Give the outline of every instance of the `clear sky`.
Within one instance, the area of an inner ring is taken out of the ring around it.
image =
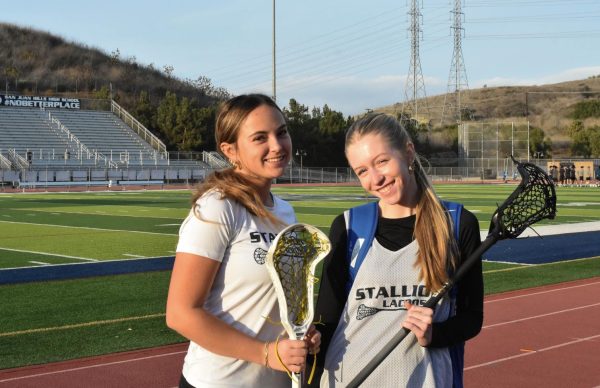
[[[25,2],[13,0],[1,2],[0,21],[40,29],[109,53],[119,49],[122,58],[135,57],[138,63],[158,67],[173,66],[175,76],[194,79],[204,76],[235,94],[250,92],[272,93],[272,0],[125,0],[41,1]],[[368,109],[404,101],[410,59],[409,0],[276,0],[277,101],[285,107],[291,97],[308,107],[325,105],[349,115],[361,113]],[[462,0],[463,33],[462,51],[469,87],[508,85],[538,85],[585,78],[600,74],[600,0]],[[452,21],[454,0],[422,0],[420,10],[422,16],[420,50],[421,67],[427,96],[444,93],[447,89],[453,50]]]

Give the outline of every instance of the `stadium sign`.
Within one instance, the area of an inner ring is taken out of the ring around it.
[[[0,95],[0,106],[23,107],[48,108],[78,109],[80,109],[80,99],[55,97],[35,96],[5,95]]]

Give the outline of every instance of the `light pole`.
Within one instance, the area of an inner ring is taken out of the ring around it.
[[[306,151],[302,150],[303,149],[298,149],[296,152],[296,156],[299,156],[300,158],[300,183],[302,183],[302,179],[303,163],[303,157],[307,155]]]
[[[276,101],[276,13],[275,8],[276,10],[276,4],[275,0],[273,0],[272,3],[272,90],[273,100]]]

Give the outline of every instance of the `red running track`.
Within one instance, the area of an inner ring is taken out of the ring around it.
[[[177,387],[184,357],[187,350],[187,344],[172,345],[135,351],[125,352],[55,363],[31,366],[20,368],[0,370],[0,387],[11,387],[26,388],[30,387],[59,388],[108,388],[131,387],[158,388]]]
[[[479,336],[467,343],[464,375],[465,387],[500,387],[559,387],[580,388],[600,387],[600,277],[590,279],[494,295],[486,299],[484,311],[484,326]]]
[[[590,279],[494,295],[486,298],[484,327],[480,335],[467,343],[464,378],[466,387],[508,387],[547,388],[554,387],[585,388],[600,387],[600,277]],[[60,388],[83,387],[127,387],[170,388],[177,385],[187,344],[178,344],[169,346],[14,369],[0,370],[0,387],[35,387]]]

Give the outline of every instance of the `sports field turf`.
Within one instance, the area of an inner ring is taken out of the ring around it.
[[[169,277],[168,271],[0,286],[2,309],[0,313],[0,369],[178,342],[184,340],[164,325],[164,309]],[[0,194],[0,267],[5,268],[145,257],[173,256],[179,224],[188,212],[190,192],[186,191],[145,191],[141,192],[117,192],[30,194]],[[484,265],[486,293],[490,293],[600,275],[600,257],[560,263],[522,267],[508,264],[488,263]],[[300,221],[316,225],[327,232],[332,219],[346,208],[363,202],[367,199],[359,187],[275,187],[274,191],[292,203]],[[436,190],[444,199],[460,201],[477,215],[482,229],[487,229],[492,212],[515,188],[509,185],[439,185]],[[558,214],[556,219],[540,224],[565,224],[600,220],[600,188],[558,188]]]

